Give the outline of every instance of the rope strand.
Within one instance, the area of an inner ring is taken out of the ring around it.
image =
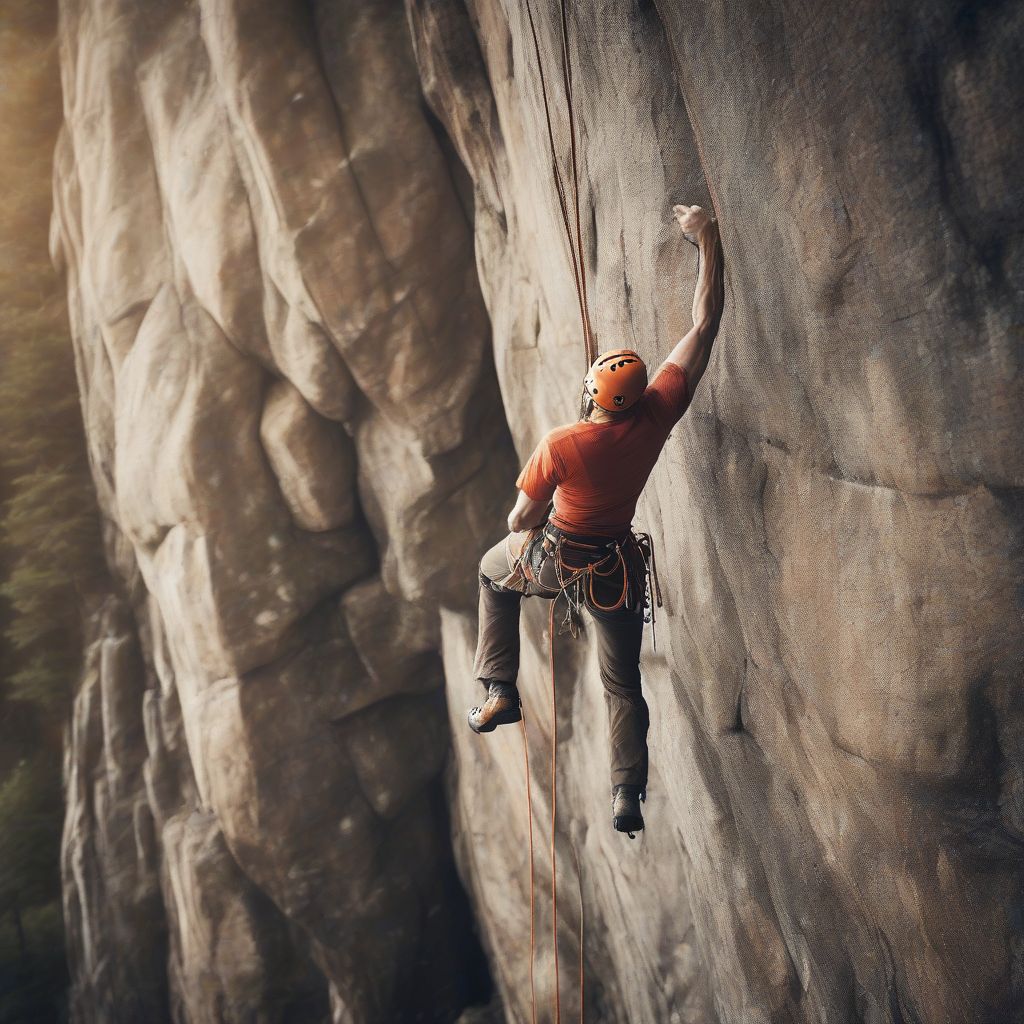
[[[525,715],[521,719],[521,731],[523,744],[528,820],[529,850],[530,898],[530,979],[532,1024],[537,1024],[537,1010],[534,966],[535,962],[536,937],[535,932],[535,874],[531,783]]]
[[[575,238],[570,222],[566,190],[559,167],[546,81],[531,0],[526,0],[526,8],[539,74],[554,184],[571,263],[574,286],[577,294],[587,369],[596,360],[598,351],[591,320],[584,259],[579,194],[579,172],[571,58],[568,34],[567,0],[560,2],[562,69],[568,116]],[[551,774],[551,865],[552,931],[554,970],[554,1022],[560,1024],[560,982],[558,940],[556,834],[557,816],[557,710],[554,653],[556,594],[551,603],[549,618],[549,650],[552,720]],[[530,966],[532,1021],[536,1024],[536,1003],[534,973],[535,949],[535,893],[532,812],[525,718],[523,720],[524,759],[526,764],[530,849],[531,935]],[[582,880],[578,857],[573,846],[577,870],[580,904],[579,967],[580,985],[580,1022],[584,1020],[584,922]],[[617,549],[623,572],[623,593],[618,605],[625,600],[628,585],[626,568],[621,552]],[[572,598],[567,594],[570,617],[572,612]],[[565,567],[558,563],[558,576]]]
[[[567,21],[564,0],[562,0],[562,52],[563,74],[568,104],[573,175],[576,233],[576,242],[570,224],[566,191],[559,168],[550,111],[550,106],[531,0],[526,0],[526,8],[539,74],[555,188],[572,267],[574,285],[577,292],[587,369],[598,356],[590,319],[582,250],[582,238],[579,213],[575,121],[572,98],[572,76],[567,44]]]
[[[613,549],[601,557],[597,555],[608,546],[571,541],[560,533],[554,537],[544,534],[554,545],[549,551],[558,588],[551,594],[549,613],[549,662],[551,693],[551,867],[552,933],[554,972],[554,1024],[560,1024],[560,970],[558,944],[557,867],[557,697],[554,654],[556,605],[559,597],[565,596],[570,617],[583,605],[585,595],[590,605],[604,611],[613,611],[630,604],[632,587],[646,578],[645,596],[653,617],[655,606],[660,607],[662,603],[651,534],[633,534],[623,542],[613,541]],[[532,1021],[536,1024],[536,994],[534,970],[536,955],[536,889],[531,784],[528,750],[528,736],[524,717],[521,721],[527,793],[528,829],[530,848],[530,971]],[[582,1024],[585,1010],[585,909],[580,861],[575,845],[570,844],[576,867],[579,899],[579,978],[580,1020]],[[595,576],[606,579],[622,572],[622,588],[617,599],[608,606],[599,604],[593,589]],[[540,584],[529,566],[530,542],[528,538],[513,561],[525,580]],[[630,563],[638,555],[644,569],[638,581],[632,577]],[[566,552],[574,553],[583,560],[583,565],[572,565]]]
[[[557,713],[555,683],[554,650],[555,633],[554,629],[556,596],[551,602],[549,617],[549,659],[551,679],[552,711],[551,782],[551,881],[552,903],[552,931],[555,983],[554,994],[555,1024],[560,1024],[560,1004],[559,963],[557,933],[557,874],[556,851],[556,819],[557,797],[556,772],[557,762]]]
[[[582,874],[579,857],[574,843],[572,848],[577,874],[579,901],[579,917],[580,921],[579,934],[579,1016],[580,1024],[583,1024],[585,1015],[584,956],[584,943],[585,925]]]
[[[568,38],[567,0],[561,0],[560,10],[561,15],[562,55],[563,78],[566,92],[569,129],[574,208],[575,212],[576,248],[579,270],[581,294],[580,298],[584,321],[584,340],[588,368],[597,357],[597,353],[590,321],[580,216],[577,146],[571,63]]]

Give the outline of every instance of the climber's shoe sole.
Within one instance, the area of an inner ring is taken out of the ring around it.
[[[467,714],[467,720],[470,727],[476,734],[492,733],[499,725],[512,724],[522,720],[522,712],[520,706],[496,712],[487,722],[479,725],[474,724],[474,708]]]

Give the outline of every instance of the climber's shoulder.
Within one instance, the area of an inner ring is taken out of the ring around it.
[[[570,467],[577,463],[578,459],[576,438],[580,427],[580,423],[573,423],[553,428],[545,435],[540,444],[539,449],[547,452],[555,465],[560,467],[563,473],[568,472]]]
[[[581,424],[577,423],[573,423],[556,427],[549,431],[545,439],[550,445],[562,445],[571,439],[574,435],[578,433]]]
[[[585,428],[585,424],[579,423],[573,423],[554,428],[544,437],[544,444],[557,456],[564,457],[571,456],[576,452],[581,431]]]

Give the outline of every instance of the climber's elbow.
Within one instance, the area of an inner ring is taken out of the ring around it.
[[[540,524],[544,518],[548,503],[530,498],[525,492],[520,491],[515,505],[508,516],[508,527],[510,532],[515,533],[530,529]]]
[[[672,362],[681,367],[686,373],[691,393],[698,383],[708,364],[712,347],[717,334],[721,317],[714,312],[705,316],[699,317],[690,330],[669,354],[667,361]]]
[[[523,514],[513,510],[509,515],[507,524],[510,533],[515,533],[527,530],[529,527],[527,523],[526,518]]]
[[[700,354],[708,356],[717,336],[721,320],[721,309],[716,309],[701,317],[695,325],[695,330],[697,335],[695,347]]]

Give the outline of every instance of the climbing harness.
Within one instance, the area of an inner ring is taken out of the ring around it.
[[[638,556],[642,564],[644,622],[654,625],[655,607],[662,607],[663,603],[652,538],[650,533],[631,531],[623,538],[610,540],[604,544],[584,542],[548,524],[544,529],[544,551],[553,557],[559,593],[565,593],[568,605],[567,614],[560,632],[569,631],[575,638],[581,609],[584,603],[601,612],[613,612],[625,607],[636,607],[638,580],[630,578],[630,557]],[[622,589],[613,603],[602,606],[595,592],[595,581],[609,578],[622,571]],[[536,570],[530,569],[532,581],[543,587]]]
[[[575,638],[582,606],[586,604],[601,612],[614,612],[634,602],[630,602],[630,570],[626,554],[639,549],[635,538],[631,533],[624,539],[610,539],[607,543],[597,544],[576,539],[549,524],[544,529],[544,550],[552,557],[559,591],[566,595],[568,607],[566,619],[560,632],[569,631]],[[595,594],[595,580],[609,579],[621,570],[622,586],[617,598],[610,604],[602,605]]]

